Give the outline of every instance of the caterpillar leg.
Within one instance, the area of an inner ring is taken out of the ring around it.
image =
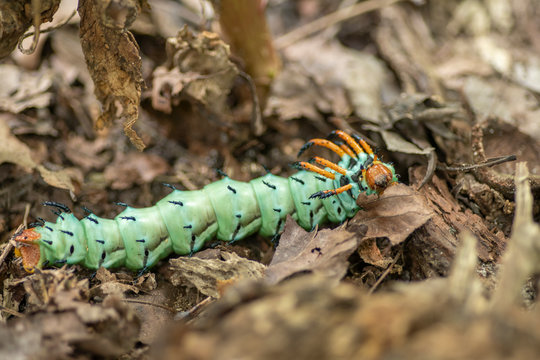
[[[344,150],[337,145],[330,141],[329,140],[321,139],[316,138],[309,141],[301,148],[297,156],[299,156],[309,148],[314,145],[325,147],[331,150],[337,154],[341,157],[343,157],[346,153]]]
[[[354,152],[354,153],[358,155],[364,152],[357,141],[349,135],[346,133],[340,130],[334,130],[336,131],[332,131],[331,136],[333,135],[337,136],[346,142],[349,146]]]
[[[321,191],[315,193],[310,196],[310,199],[317,198],[323,199],[332,196],[339,194],[352,189],[353,185],[352,184],[348,184],[343,186],[336,189],[327,190]]]
[[[331,179],[335,179],[335,175],[334,174],[330,172],[315,166],[306,162],[298,162],[293,164],[293,166],[302,169],[317,173],[327,178]]]
[[[353,134],[352,136],[362,147],[366,153],[376,158],[376,156],[371,148],[362,138],[357,135]]]
[[[340,166],[330,161],[320,157],[316,156],[311,160],[325,167],[327,167],[343,175],[346,175],[346,170]]]

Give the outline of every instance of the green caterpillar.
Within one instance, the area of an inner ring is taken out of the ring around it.
[[[172,253],[184,255],[199,251],[207,241],[216,238],[223,241],[237,241],[257,232],[263,236],[270,237],[281,233],[288,213],[305,229],[310,230],[316,225],[327,221],[339,223],[353,216],[359,208],[355,200],[361,192],[368,194],[380,193],[397,180],[393,165],[379,161],[369,146],[360,138],[351,136],[341,131],[333,131],[332,136],[338,140],[311,139],[300,151],[299,155],[312,145],[323,146],[337,153],[341,159],[338,164],[316,157],[311,160],[325,168],[319,167],[307,162],[299,162],[294,165],[302,170],[287,178],[269,174],[247,182],[234,181],[227,176],[196,191],[183,191],[175,190],[151,207],[145,208],[128,207],[114,219],[104,219],[91,214],[80,220],[75,217],[66,206],[50,202],[45,204],[59,208],[58,217],[55,223],[43,222],[18,234],[15,238],[26,269],[40,268],[47,265],[80,264],[91,269],[121,267],[137,270],[149,268]]]

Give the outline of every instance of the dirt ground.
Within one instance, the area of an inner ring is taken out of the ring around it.
[[[527,359],[540,358],[540,311],[538,304],[540,261],[540,2],[536,0],[469,0],[459,1],[341,0],[182,0],[19,0],[0,3],[0,323],[0,357],[18,359],[482,359]],[[149,207],[171,192],[171,187],[192,192],[227,176],[244,182],[270,173],[287,177],[298,171],[289,165],[316,155],[338,161],[328,149],[309,149],[298,158],[297,153],[310,138],[325,138],[336,129],[361,136],[399,175],[399,183],[378,195],[358,197],[359,213],[342,224],[322,224],[308,233],[288,217],[282,236],[269,239],[255,234],[239,242],[208,242],[203,250],[187,256],[174,255],[141,272],[60,264],[25,270],[14,235],[35,222],[54,221],[63,214],[42,203],[49,201],[67,205],[79,220],[92,212],[96,217],[113,218],[126,207]]]

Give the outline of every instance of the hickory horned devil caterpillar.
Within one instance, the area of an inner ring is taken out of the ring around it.
[[[58,209],[56,223],[41,220],[36,225],[14,236],[25,269],[30,270],[48,265],[79,264],[91,269],[120,267],[124,266],[133,270],[147,269],[172,253],[184,255],[199,251],[206,242],[214,238],[224,241],[237,241],[257,232],[268,237],[278,234],[283,230],[285,219],[289,213],[305,230],[311,230],[316,225],[328,221],[339,223],[353,216],[359,209],[356,200],[360,193],[372,194],[381,193],[389,186],[398,182],[393,165],[380,161],[366,142],[357,136],[351,136],[341,130],[333,131],[329,139],[312,139],[301,148],[298,155],[313,145],[325,147],[338,154],[341,158],[338,164],[316,156],[309,162],[298,162],[293,165],[301,170],[287,178],[268,173],[249,182],[234,181],[227,176],[196,191],[175,190],[151,207],[143,208],[133,208],[126,205],[126,209],[113,219],[100,218],[91,213],[79,221],[67,206],[52,202],[43,203]]]

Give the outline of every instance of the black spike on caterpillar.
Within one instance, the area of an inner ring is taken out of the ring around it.
[[[299,162],[294,164],[300,171],[287,178],[269,174],[247,182],[234,181],[227,176],[196,191],[182,191],[175,189],[155,205],[147,208],[133,208],[126,205],[125,210],[113,219],[100,218],[91,213],[79,221],[65,205],[52,202],[45,203],[59,210],[56,223],[41,222],[17,235],[15,239],[26,269],[58,264],[80,264],[90,269],[120,267],[136,270],[149,268],[172,253],[183,255],[199,251],[206,242],[214,238],[230,242],[242,239],[257,232],[263,236],[271,237],[282,231],[288,213],[304,228],[310,231],[316,225],[327,221],[339,223],[353,216],[359,209],[356,200],[360,193],[372,194],[381,192],[398,181],[392,164],[381,162],[364,140],[352,137],[341,131],[334,131],[329,139],[336,138],[335,142],[323,139],[312,139],[303,146],[299,155],[309,147],[316,145],[328,148],[340,156],[339,164],[315,156],[311,162]]]

